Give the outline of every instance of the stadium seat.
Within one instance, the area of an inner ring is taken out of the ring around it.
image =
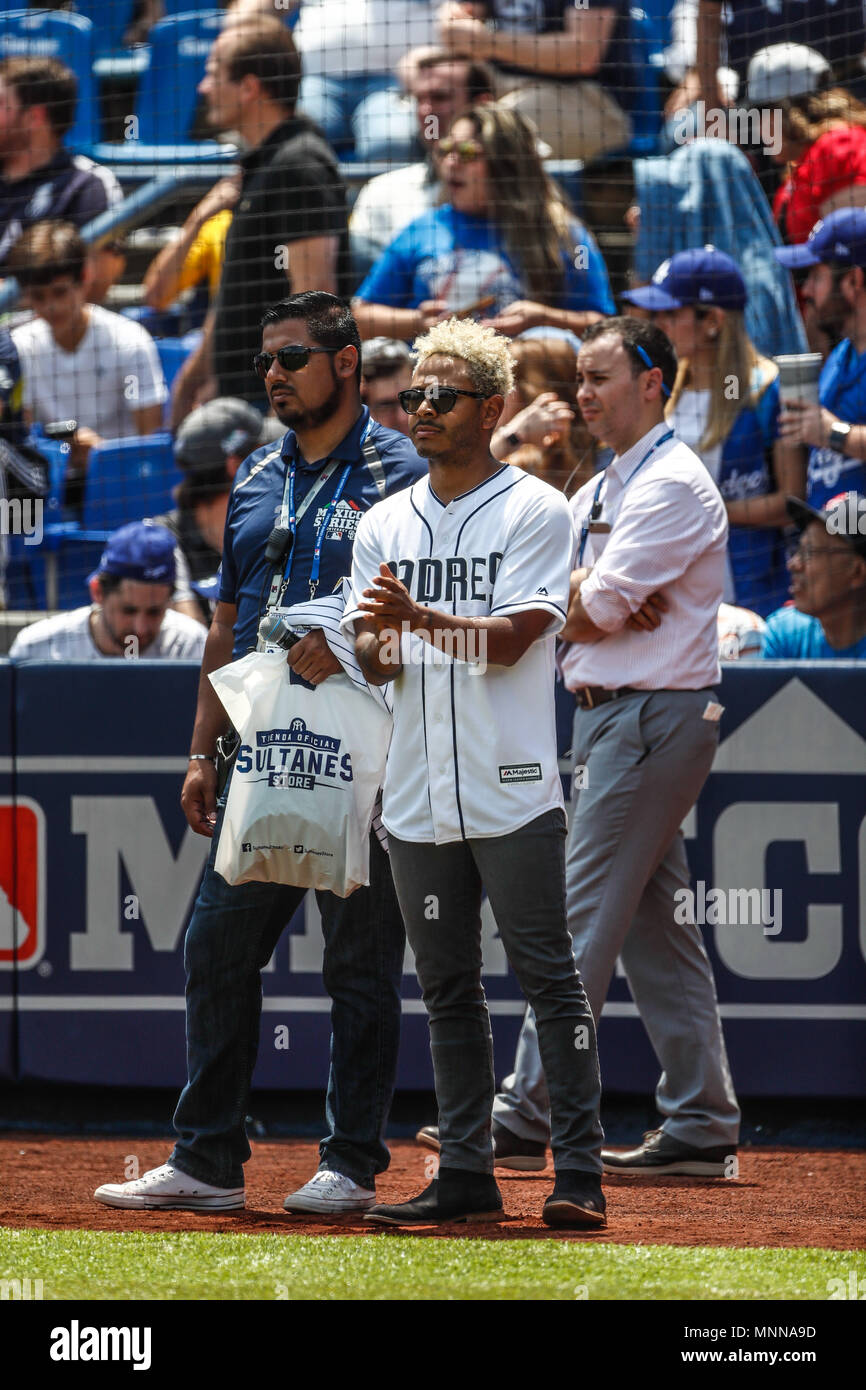
[[[64,142],[71,148],[88,151],[97,139],[97,118],[92,71],[93,27],[89,19],[77,14],[50,10],[18,9],[0,13],[0,58],[23,56],[55,57],[65,64],[74,72],[78,82],[78,102],[75,124]]]
[[[134,75],[144,71],[149,61],[149,52],[145,44],[126,48],[121,41],[133,17],[135,9],[135,0],[76,0],[77,11],[92,20],[93,28],[94,73],[100,78]]]
[[[87,530],[112,530],[123,524],[170,509],[172,505],[171,490],[182,479],[174,461],[171,435],[164,431],[146,437],[108,441],[92,450],[88,464],[82,523]]]
[[[190,141],[190,132],[198,104],[197,88],[204,74],[207,55],[224,22],[224,13],[216,9],[172,16],[157,23],[150,32],[150,62],[142,76],[135,113],[138,119],[137,139],[124,142],[126,148],[117,151],[119,158],[136,157],[136,146],[161,147],[166,158],[214,157],[228,148],[213,141]]]
[[[188,356],[201,340],[201,334],[200,330],[195,330],[182,337],[166,337],[155,340],[162,368],[166,383],[170,390],[181,367]]]

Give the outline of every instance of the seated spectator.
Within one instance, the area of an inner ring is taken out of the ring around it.
[[[73,154],[61,144],[74,123],[78,86],[74,74],[55,58],[13,57],[0,62],[0,264],[25,229],[37,220],[61,219],[80,227],[122,200],[122,191],[113,173],[84,156]]]
[[[362,187],[354,204],[349,223],[353,265],[362,275],[406,225],[423,212],[443,201],[445,196],[434,157],[439,141],[459,113],[493,98],[493,75],[487,64],[436,48],[418,51],[408,69],[406,82],[414,99],[418,138],[425,151],[425,159],[373,178]]]
[[[831,70],[821,55],[800,45],[780,44],[757,52],[749,65],[748,100],[753,106],[777,111],[774,121],[780,124],[770,156],[787,173],[774,198],[773,214],[786,241],[797,243],[805,241],[815,223],[839,206],[866,205],[866,107],[841,87],[822,90]]]
[[[790,660],[839,659],[866,659],[866,530],[857,529],[866,517],[866,499],[854,492],[833,497],[822,512],[796,499],[789,499],[789,512],[801,535],[800,543],[789,561],[793,603],[772,614],[767,622],[762,655],[765,659]]]
[[[237,398],[218,398],[194,410],[179,429],[174,444],[175,461],[185,476],[175,492],[176,507],[171,511],[151,519],[154,523],[166,527],[175,538],[176,585],[172,606],[178,611],[204,621],[210,616],[192,589],[192,584],[214,575],[220,563],[227,505],[234,477],[242,461],[266,439],[261,415],[249,404]]]
[[[710,242],[737,262],[748,289],[745,324],[747,333],[759,351],[768,356],[809,350],[791,279],[774,263],[773,250],[782,244],[767,198],[744,153],[724,139],[698,139],[683,146],[671,155],[634,159],[634,211],[626,219],[637,234],[633,256],[634,285],[646,284],[659,264],[678,252]]]
[[[78,427],[73,438],[70,465],[73,472],[85,469],[89,451],[103,440],[145,435],[160,428],[167,391],[155,344],[142,327],[87,300],[90,283],[87,250],[74,226],[63,222],[41,222],[26,230],[8,257],[8,270],[16,277],[36,318],[13,331],[13,339],[21,360],[24,414],[28,422],[45,423],[74,419]]]
[[[492,0],[484,4],[444,3],[439,12],[439,38],[445,48],[491,62],[498,72],[503,105],[531,119],[555,158],[588,160],[628,144],[633,129],[628,112],[642,75],[630,64],[630,4],[625,0],[547,0],[542,4],[515,5],[512,0]]]
[[[511,342],[515,384],[508,397],[490,446],[494,456],[524,469],[570,496],[596,472],[597,450],[577,408],[576,377],[578,339],[546,338],[532,333]]]
[[[780,439],[778,367],[758,353],[745,331],[743,313],[747,299],[746,285],[734,260],[711,247],[681,251],[658,269],[651,285],[626,293],[623,298],[653,312],[654,319],[674,344],[679,361],[677,378],[665,413],[679,438],[699,455],[722,494],[729,521],[728,564],[724,601],[749,607],[763,616],[777,607],[787,590],[782,529],[788,522],[785,496],[802,489],[806,476],[803,450]]]
[[[11,647],[10,657],[20,660],[95,660],[109,658],[183,659],[200,661],[207,634],[202,624],[169,608],[175,581],[174,538],[164,527],[147,522],[134,522],[119,529],[108,540],[97,570],[88,579],[93,604],[41,620],[20,631]]]
[[[448,315],[483,317],[498,332],[513,337],[528,329],[548,325],[580,334],[587,325],[615,311],[605,265],[593,239],[572,212],[542,165],[533,126],[519,113],[482,105],[456,120],[436,153],[448,201],[411,222],[391,244],[363,282],[352,305],[363,338],[382,335],[410,340]]]
[[[110,236],[90,246],[88,253],[89,282],[88,295],[88,303],[104,304],[111,290],[124,273],[127,264],[128,246],[122,237]]]
[[[409,387],[413,372],[411,353],[406,343],[399,340],[381,337],[369,340],[363,344],[361,397],[375,422],[408,435],[408,418],[397,398],[399,392]]]
[[[849,79],[862,79],[865,41],[863,0],[750,0],[746,3],[739,0],[700,0],[697,22],[696,64],[699,94],[709,108],[720,105],[716,77],[719,66],[724,63],[737,74],[740,93],[745,92],[748,66],[754,54],[763,47],[782,43],[804,45],[818,52],[830,66],[834,82],[847,85]]]
[[[759,658],[762,654],[763,638],[766,626],[764,619],[756,613],[744,608],[722,603],[719,608],[717,622],[720,661],[727,662],[743,659]]]
[[[156,311],[167,309],[185,291],[203,283],[207,285],[211,302],[215,299],[219,286],[224,256],[226,238],[232,219],[232,211],[239,196],[240,182],[235,176],[219,180],[189,214],[176,240],[163,247],[148,267],[144,279],[143,304]]]
[[[825,361],[819,378],[819,405],[788,401],[780,421],[782,437],[789,443],[809,446],[806,499],[810,506],[821,509],[840,487],[866,493],[866,220],[866,208],[836,209],[815,227],[807,243],[775,250],[776,259],[789,268],[810,267],[801,294],[813,314],[816,327],[836,344]]]

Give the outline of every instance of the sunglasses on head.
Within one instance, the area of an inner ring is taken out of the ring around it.
[[[410,415],[415,414],[425,400],[430,404],[437,416],[448,413],[455,407],[458,395],[479,399],[489,399],[489,393],[445,387],[429,387],[427,388],[409,388],[398,393],[398,400],[404,412]]]
[[[437,153],[444,158],[453,152],[457,154],[461,163],[468,163],[484,156],[484,148],[479,142],[470,140],[457,141],[450,137],[446,137],[439,142],[437,149]]]
[[[331,349],[324,347],[308,347],[300,345],[289,345],[278,349],[276,353],[260,352],[253,357],[253,366],[255,371],[262,379],[266,378],[275,359],[285,371],[295,371],[299,370],[307,365],[312,355],[318,353],[335,353],[339,349]]]

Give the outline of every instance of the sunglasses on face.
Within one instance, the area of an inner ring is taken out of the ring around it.
[[[461,163],[469,163],[484,156],[483,146],[476,141],[457,141],[447,136],[439,142],[437,153],[444,158],[452,153],[456,153]]]
[[[318,353],[334,353],[338,350],[321,347],[308,347],[300,345],[290,345],[278,349],[276,353],[260,352],[254,356],[253,361],[254,370],[260,378],[265,379],[275,359],[285,371],[298,371],[307,365],[312,355]]]
[[[409,388],[398,393],[398,400],[405,413],[411,415],[416,413],[424,401],[428,402],[437,416],[446,414],[453,410],[459,395],[479,399],[488,399],[490,395],[477,391],[465,390],[457,388],[440,387],[436,388],[429,387],[425,389],[419,388]]]

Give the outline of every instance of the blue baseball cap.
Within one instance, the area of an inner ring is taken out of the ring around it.
[[[717,307],[727,310],[743,311],[749,294],[740,269],[730,256],[709,245],[680,251],[662,263],[654,273],[650,284],[624,293],[621,298],[649,311],[666,311],[688,306],[701,307]]]
[[[801,268],[823,263],[836,265],[843,267],[866,266],[866,208],[838,208],[814,225],[805,243],[774,249],[774,255],[781,264],[790,268]]]
[[[167,528],[151,521],[132,522],[118,529],[109,538],[96,570],[88,577],[88,581],[104,574],[110,574],[144,583],[175,585],[175,539]]]

